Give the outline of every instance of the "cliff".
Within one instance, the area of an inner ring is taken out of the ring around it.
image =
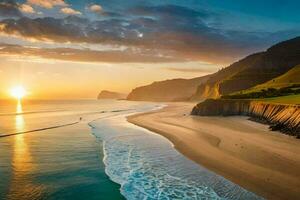
[[[197,92],[192,96],[192,99],[195,100],[206,98],[217,98],[221,96],[242,90],[248,89],[259,84],[261,84],[273,79],[285,73],[300,63],[300,37],[296,38],[282,42],[273,46],[266,51],[254,54],[247,57],[219,71],[211,76],[206,82],[202,84],[197,88]]]
[[[191,79],[175,79],[155,82],[149,85],[144,86],[133,89],[131,93],[129,94],[127,98],[128,100],[139,101],[184,101],[189,100],[190,97],[195,93],[198,86],[199,85],[204,82],[208,80],[209,76],[202,76],[204,77],[200,77]]]
[[[102,91],[98,94],[97,99],[122,99],[126,98],[126,95],[124,94],[119,93],[105,90]]]
[[[278,130],[284,133],[295,136],[300,139],[300,105],[288,105],[269,103],[257,101],[245,100],[218,99],[218,100],[209,99],[196,105],[193,109],[191,113],[192,115],[209,116],[223,116],[242,115],[249,116],[256,120],[269,124],[271,130]]]

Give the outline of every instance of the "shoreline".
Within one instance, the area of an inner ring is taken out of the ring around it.
[[[194,162],[176,150],[173,143],[166,138],[160,135],[141,127],[128,122],[126,117],[143,112],[157,111],[157,104],[155,107],[136,111],[131,113],[126,113],[116,116],[94,121],[88,124],[92,129],[92,134],[97,138],[101,140],[103,145],[103,162],[105,166],[105,172],[110,179],[121,186],[121,193],[124,197],[129,199],[142,198],[142,196],[156,199],[162,197],[174,197],[182,198],[182,196],[205,197],[209,199],[217,197],[217,196],[232,199],[233,194],[243,199],[262,199],[255,194],[247,191],[243,188],[204,168],[199,166]],[[151,184],[154,187],[146,187]],[[156,187],[158,181],[160,186]]]
[[[190,113],[194,104],[188,103],[172,103],[160,110],[128,116],[127,120],[132,123],[164,136],[172,142],[177,150],[187,157],[210,170],[243,187],[257,194],[269,199],[296,199],[300,194],[300,173],[298,169],[300,168],[300,141],[294,138],[274,132],[269,131],[267,126],[249,120],[245,117],[207,117],[191,116]]]

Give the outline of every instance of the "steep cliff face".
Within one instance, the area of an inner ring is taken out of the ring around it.
[[[127,98],[128,100],[139,101],[184,101],[189,100],[190,97],[195,93],[198,86],[199,85],[204,82],[208,80],[209,76],[203,76],[205,77],[201,77],[190,79],[175,79],[156,82],[153,83],[149,85],[143,86],[133,89],[131,93],[129,94]]]
[[[202,84],[197,87],[196,93],[192,95],[190,99],[193,101],[198,101],[202,99],[211,98],[217,98],[221,96],[220,92],[219,91],[219,83],[217,82],[211,82],[213,83],[208,83]]]
[[[197,92],[191,97],[195,100],[205,98],[214,98],[234,92],[247,89],[259,84],[266,82],[285,73],[292,68],[298,64],[300,64],[300,36],[291,40],[286,41],[273,46],[267,50],[267,51],[251,55],[239,61],[212,75],[209,80],[198,87]]]
[[[210,99],[196,105],[193,109],[191,115],[210,116],[222,116],[243,115],[253,117],[253,118],[271,125],[270,128],[273,130],[279,130],[284,133],[295,136],[300,139],[300,105],[291,105],[273,104],[264,102],[247,100],[228,100],[222,99],[214,100]]]

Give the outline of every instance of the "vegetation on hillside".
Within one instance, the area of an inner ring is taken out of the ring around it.
[[[277,89],[291,86],[300,84],[300,65],[297,65],[286,73],[278,77],[267,82],[256,86],[247,90],[242,91],[243,93],[247,93],[257,91],[263,90],[261,89],[275,88]]]
[[[298,37],[293,39],[279,43],[271,47],[267,51],[251,55],[237,62],[214,74],[210,77],[208,81],[200,85],[199,86],[195,95],[191,96],[193,100],[196,100],[204,98],[217,98],[223,95],[227,95],[236,92],[249,89],[261,84],[265,83],[275,78],[284,74],[288,71],[293,68],[300,63],[300,37]],[[290,85],[284,85],[283,86],[273,87],[277,89],[289,86]],[[267,88],[273,88],[272,86]]]
[[[261,89],[263,90],[244,93],[243,92],[227,95],[222,96],[221,98],[226,99],[254,99],[267,98],[283,96],[294,95],[300,94],[300,84],[294,84],[294,85],[277,89],[275,88]]]
[[[292,95],[277,97],[273,98],[259,99],[265,102],[275,103],[286,104],[299,104],[300,106],[300,94],[296,95]]]
[[[265,83],[256,86],[247,90],[245,90],[226,95],[224,95],[220,98],[227,99],[261,99],[277,97],[284,96],[296,95],[300,94],[300,65],[297,65],[297,66],[293,68],[284,74],[280,76]]]

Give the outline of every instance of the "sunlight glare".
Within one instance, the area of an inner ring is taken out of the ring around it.
[[[10,91],[11,96],[17,99],[21,99],[26,95],[26,91],[23,86],[15,86],[17,87],[13,87]]]

